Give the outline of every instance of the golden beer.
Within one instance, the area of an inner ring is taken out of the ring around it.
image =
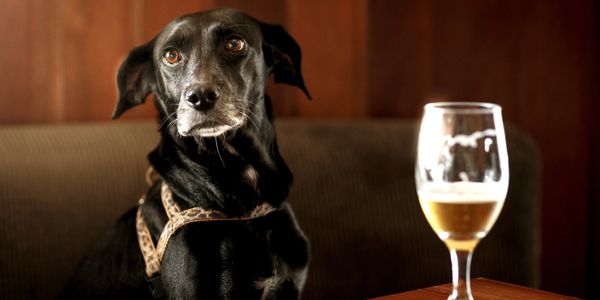
[[[419,200],[423,211],[430,225],[450,249],[473,250],[477,244],[489,231],[495,222],[502,208],[504,197],[503,193],[494,193],[495,188],[479,183],[453,183],[435,187],[425,187],[419,194]]]

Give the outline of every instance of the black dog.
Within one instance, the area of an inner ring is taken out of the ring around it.
[[[192,223],[180,228],[170,240],[160,267],[160,277],[152,279],[153,291],[145,277],[145,263],[141,253],[136,232],[136,209],[125,214],[95,250],[81,263],[65,293],[64,298],[89,299],[133,299],[165,296],[171,299],[296,299],[300,297],[308,266],[308,242],[297,225],[292,210],[285,201],[293,177],[280,155],[276,141],[270,102],[265,93],[268,76],[273,73],[275,81],[297,86],[310,96],[304,85],[300,69],[300,48],[281,26],[264,24],[238,11],[227,9],[220,9],[182,16],[169,24],[150,42],[132,50],[119,69],[117,80],[120,95],[113,117],[117,118],[128,109],[143,102],[152,92],[160,115],[161,142],[149,156],[149,160],[159,178],[146,194],[141,213],[155,244],[169,219],[161,202],[161,184],[165,183],[172,192],[174,201],[183,209],[199,207],[234,218],[248,215],[260,205],[268,204],[275,210],[263,216],[244,220]]]

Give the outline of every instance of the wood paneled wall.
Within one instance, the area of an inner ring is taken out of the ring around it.
[[[542,211],[543,238],[542,261],[542,287],[552,291],[582,296],[598,286],[599,196],[599,132],[595,123],[599,111],[598,9],[592,0],[569,1],[433,0],[411,1],[319,0],[175,0],[169,1],[147,0],[92,1],[82,0],[0,0],[0,71],[0,123],[47,123],[109,120],[116,97],[115,72],[119,63],[131,48],[150,39],[170,20],[184,13],[222,6],[239,8],[264,21],[283,24],[303,48],[303,74],[315,100],[310,102],[295,88],[274,84],[269,88],[277,115],[316,118],[420,117],[423,103],[434,100],[480,100],[497,102],[504,106],[504,118],[529,132],[539,144],[543,164]],[[126,114],[127,119],[154,118],[154,108],[149,104],[134,109]]]
[[[595,273],[595,279],[588,277],[588,291],[593,280],[598,287],[598,268],[585,258],[597,257],[600,249],[589,244],[599,240],[599,232],[591,232],[587,222],[599,219],[598,207],[590,206],[599,200],[589,193],[598,187],[590,181],[600,169],[591,170],[591,163],[598,151],[592,152],[590,134],[599,131],[591,112],[598,113],[598,38],[596,9],[591,1],[429,1],[372,1],[369,40],[369,99],[375,99],[370,111],[370,115],[414,117],[422,102],[437,99],[469,100],[478,99],[500,103],[503,107],[504,118],[529,132],[540,146],[543,168],[542,207],[543,245],[542,254],[543,288],[561,292],[581,295],[586,288],[585,274]],[[588,213],[595,210],[595,215]]]

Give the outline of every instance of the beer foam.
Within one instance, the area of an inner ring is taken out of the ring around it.
[[[450,203],[474,203],[497,202],[503,202],[505,199],[507,191],[507,184],[499,182],[489,183],[465,182],[456,182],[454,183],[427,183],[422,185],[418,192],[419,198],[426,201],[430,201]]]

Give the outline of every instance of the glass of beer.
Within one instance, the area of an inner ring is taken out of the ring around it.
[[[421,207],[431,227],[448,248],[451,255],[453,292],[447,299],[473,299],[470,286],[470,266],[473,251],[479,242],[489,231],[495,222],[502,208],[508,188],[509,171],[505,136],[500,106],[492,103],[460,102],[438,102],[425,105],[419,134],[417,158],[415,171],[417,192]]]

